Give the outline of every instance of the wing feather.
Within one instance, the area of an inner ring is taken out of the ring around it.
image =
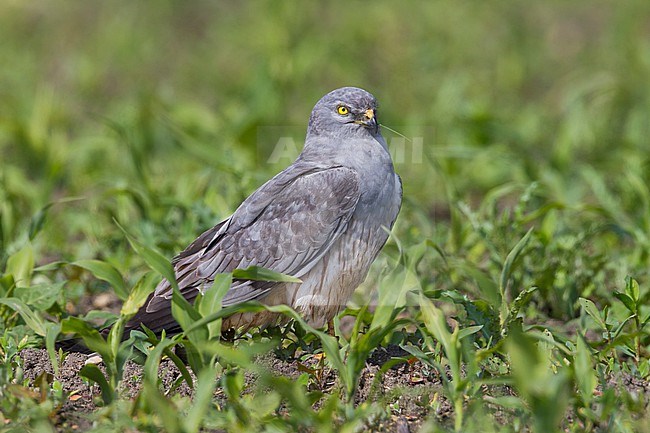
[[[343,167],[320,168],[311,166],[305,167],[294,164],[265,184],[244,201],[231,217],[205,232],[172,261],[181,292],[187,299],[194,299],[198,293],[212,283],[216,274],[253,265],[260,266],[298,277],[302,276],[310,270],[345,230],[359,199],[360,191],[357,173],[351,169]],[[128,326],[133,328],[142,323],[154,331],[169,328],[173,322],[171,315],[171,285],[164,279]],[[277,284],[258,281],[235,281],[223,300],[224,306],[261,298]]]

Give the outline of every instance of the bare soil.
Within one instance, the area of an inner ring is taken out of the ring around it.
[[[355,400],[357,404],[367,401],[378,401],[391,408],[389,414],[367,422],[365,431],[380,432],[414,433],[431,416],[439,423],[451,425],[453,412],[452,406],[442,393],[442,382],[437,372],[429,370],[419,362],[404,362],[391,367],[381,376],[380,368],[388,361],[396,357],[406,357],[407,353],[398,347],[376,349],[363,370]],[[47,352],[43,349],[26,349],[21,352],[25,376],[32,384],[43,371],[52,374],[62,385],[68,397],[58,412],[56,422],[59,431],[85,431],[91,427],[93,414],[101,405],[100,388],[96,385],[90,385],[77,374],[88,358],[87,354],[71,353],[66,356],[58,374],[54,374]],[[316,367],[317,358],[304,361],[280,359],[271,354],[258,358],[258,363],[274,374],[295,379],[307,369]],[[610,377],[608,385],[616,389],[624,388],[629,392],[638,396],[643,402],[650,393],[650,383],[622,373]],[[139,392],[142,382],[142,366],[129,361],[126,366],[120,392],[124,398],[134,398]],[[331,392],[338,384],[335,372],[324,366],[310,386],[325,393]],[[180,376],[180,372],[169,359],[163,359],[159,369],[159,377],[164,388],[168,390]],[[513,414],[495,405],[493,414],[498,422],[504,424],[512,419]],[[513,395],[511,388],[503,386],[484,389],[490,396]],[[193,391],[183,381],[174,392],[190,397]],[[256,375],[247,373],[245,391],[255,389]],[[221,403],[225,403],[226,397],[218,386],[214,397]],[[571,423],[572,415],[568,413],[566,422]]]
[[[407,352],[396,347],[387,349],[379,348],[369,360],[362,373],[355,402],[382,401],[392,405],[391,416],[369,422],[367,431],[380,432],[415,432],[428,416],[435,416],[441,423],[450,418],[452,409],[448,402],[441,396],[441,382],[436,373],[422,370],[420,363],[402,363],[387,370],[382,377],[378,377],[383,364],[395,356],[405,356]],[[92,413],[101,406],[101,394],[98,385],[90,385],[77,374],[88,358],[87,354],[71,353],[66,356],[57,375],[54,374],[47,352],[43,349],[26,349],[21,352],[25,377],[32,383],[44,372],[50,373],[61,383],[66,394],[71,394],[57,413],[57,425],[60,431],[84,431],[92,426]],[[307,368],[317,367],[318,359],[305,361],[277,359],[272,353],[258,359],[259,363],[275,374],[295,379]],[[120,392],[124,398],[134,398],[139,392],[142,382],[142,366],[129,361],[126,366]],[[169,389],[181,375],[170,359],[162,359],[159,371],[159,377],[164,388]],[[324,366],[313,386],[326,393],[332,391],[338,384],[335,372]],[[192,390],[184,382],[173,392],[191,396]],[[246,389],[254,389],[256,377],[252,374],[246,374]],[[226,401],[221,389],[216,388],[215,399]],[[436,402],[434,411],[431,404],[433,398]]]

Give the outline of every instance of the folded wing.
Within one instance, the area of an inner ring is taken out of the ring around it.
[[[345,230],[359,199],[359,188],[358,177],[354,170],[342,167],[318,168],[293,165],[266,183],[245,200],[231,217],[204,233],[173,260],[177,281],[182,294],[189,300],[193,300],[198,293],[211,285],[216,274],[256,265],[300,278],[312,268]],[[164,279],[127,327],[136,328],[141,322],[154,331],[169,330],[176,325],[171,313],[171,285]],[[244,280],[235,280],[223,300],[224,306],[261,298],[276,287],[278,283]]]

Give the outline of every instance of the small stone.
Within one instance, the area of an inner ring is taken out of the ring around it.
[[[88,358],[84,363],[84,365],[94,364],[95,365],[100,364],[102,361],[102,359],[100,355],[96,354],[93,354],[88,357]]]
[[[112,296],[108,293],[101,293],[94,297],[93,302],[93,306],[98,309],[103,309],[109,306],[112,300]]]

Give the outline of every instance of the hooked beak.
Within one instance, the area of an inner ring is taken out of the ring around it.
[[[377,126],[377,121],[375,115],[374,109],[369,108],[359,117],[354,121],[355,124],[359,124],[366,128],[371,129],[376,132],[378,127]]]

